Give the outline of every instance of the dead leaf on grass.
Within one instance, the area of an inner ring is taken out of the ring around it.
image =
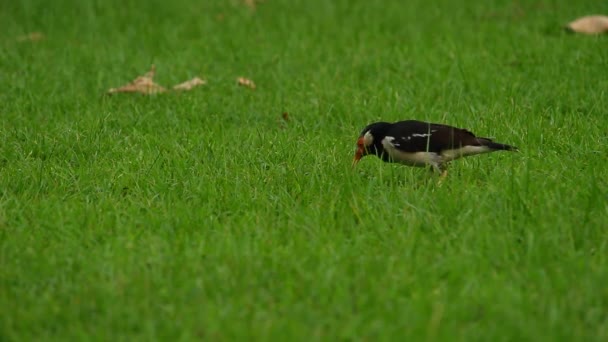
[[[279,128],[282,129],[286,129],[289,121],[289,113],[287,112],[283,112],[280,118],[277,118]]]
[[[256,9],[258,4],[262,2],[262,0],[243,0],[243,3],[248,7],[251,9],[255,10]]]
[[[32,32],[27,34],[19,36],[15,39],[19,42],[28,42],[26,41],[32,42],[36,42],[45,39],[45,35],[43,33],[39,32]]]
[[[121,87],[117,88],[112,88],[108,90],[107,94],[122,93],[131,93],[154,94],[166,92],[166,88],[165,88],[154,82],[153,78],[154,78],[156,69],[154,65],[152,65],[150,70],[144,75],[138,77],[130,83]]]
[[[242,77],[238,77],[237,80],[238,85],[244,86],[252,89],[256,89],[256,85],[255,84],[252,80]]]
[[[195,77],[195,78],[173,86],[173,89],[179,91],[188,91],[198,86],[204,85],[207,83],[206,80],[204,80],[198,77]]]
[[[574,32],[593,35],[594,34],[599,34],[608,32],[608,16],[600,15],[591,15],[579,18],[567,24],[566,28],[571,31]]]

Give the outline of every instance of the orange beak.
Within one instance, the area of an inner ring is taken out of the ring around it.
[[[363,156],[365,152],[364,145],[363,138],[359,138],[357,142],[357,149],[354,156],[352,164],[352,167],[355,167],[356,165]]]
[[[356,165],[362,157],[363,153],[361,150],[362,149],[358,149],[355,154],[353,159],[352,166],[353,167],[357,166]]]

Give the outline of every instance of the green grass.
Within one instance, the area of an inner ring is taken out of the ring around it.
[[[0,116],[0,341],[45,340],[380,340],[587,341],[608,339],[608,54],[606,38],[565,34],[559,27],[580,15],[608,12],[608,5],[595,1],[428,1],[266,0],[255,12],[235,1],[21,1],[4,2],[0,17]],[[466,127],[480,135],[520,147],[521,153],[497,153],[455,161],[443,186],[427,170],[384,164],[378,158],[366,157],[355,171],[350,166],[358,133],[368,122],[420,119]],[[209,84],[185,94],[103,96],[106,89],[124,84],[153,65],[157,66],[157,82],[169,86],[200,74]],[[47,37],[40,42],[17,42],[15,37],[37,30]],[[237,75],[252,78],[259,87],[254,91],[235,85]],[[289,111],[291,120],[281,129],[280,115]]]

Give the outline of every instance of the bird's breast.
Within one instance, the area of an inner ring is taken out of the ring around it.
[[[419,151],[421,152],[408,152],[402,151],[395,147],[392,142],[395,139],[392,137],[385,137],[382,141],[383,148],[390,159],[390,161],[396,162],[410,166],[423,166],[437,164],[440,160],[440,156],[433,152]]]

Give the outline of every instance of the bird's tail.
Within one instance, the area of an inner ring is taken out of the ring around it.
[[[493,142],[491,139],[485,138],[478,138],[478,141],[482,144],[480,145],[485,146],[493,150],[499,150],[514,151],[518,151],[518,148],[514,146],[510,145]]]

